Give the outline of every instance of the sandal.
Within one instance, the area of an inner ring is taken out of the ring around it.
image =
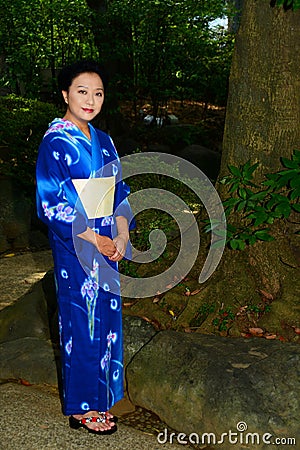
[[[113,417],[108,418],[107,416],[107,412],[98,412],[98,414],[105,417],[106,421],[113,422],[113,423],[117,423],[118,421],[118,417],[117,417],[113,415],[111,416]]]
[[[74,416],[70,416],[69,418],[69,422],[70,428],[75,429],[83,428],[87,429],[89,433],[97,434],[102,435],[110,435],[117,431],[117,426],[115,425],[109,429],[104,430],[100,430],[98,431],[94,429],[88,427],[86,424],[93,423],[106,423],[106,418],[96,417],[95,416],[79,419],[74,418]]]

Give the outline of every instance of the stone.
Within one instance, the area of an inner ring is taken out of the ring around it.
[[[221,161],[221,154],[216,151],[211,150],[201,145],[194,144],[185,147],[177,153],[177,157],[178,156],[190,162],[202,171],[208,178],[212,180],[216,180],[219,173]],[[181,174],[190,176],[193,174],[184,172]]]
[[[44,294],[42,280],[33,285],[33,288],[26,294],[13,304],[4,308],[0,313],[0,342],[6,342],[11,341],[25,337],[33,337],[46,340],[50,338],[49,323],[48,319],[47,304]]]
[[[140,351],[153,337],[156,333],[156,331],[152,325],[139,317],[133,316],[123,316],[123,331],[124,353],[124,357],[125,365],[129,364],[134,355]]]
[[[29,247],[30,234],[31,212],[31,207],[29,199],[25,195],[20,187],[12,177],[1,176],[0,179],[0,252],[4,252],[10,249],[19,249]]]
[[[257,338],[250,339],[230,338],[193,333],[189,334],[167,330],[159,332],[136,354],[127,367],[126,374],[130,399],[132,403],[152,411],[171,427],[186,434],[196,433],[200,436],[206,432],[214,433],[217,438],[230,429],[235,432],[243,426],[251,433],[269,433],[275,436],[292,437],[299,438],[300,396],[300,348],[298,344],[284,343]],[[221,448],[231,450],[233,445],[226,446],[226,439]],[[253,445],[251,449],[263,449],[261,445]]]
[[[45,383],[53,385],[58,385],[55,352],[50,341],[32,337],[26,337],[0,344],[0,351],[1,355],[0,364],[0,379],[5,380],[11,379],[22,380],[31,384],[41,384]]]

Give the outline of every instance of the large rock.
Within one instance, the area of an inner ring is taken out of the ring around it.
[[[25,380],[32,384],[45,384],[58,385],[56,359],[56,354],[51,342],[33,337],[25,337],[23,338],[0,344],[0,351],[1,355],[0,364],[0,379],[4,380],[13,379],[18,379]]]
[[[56,306],[54,303],[55,295],[55,291],[53,279],[53,271],[49,271],[42,280],[33,285],[32,289],[13,304],[3,309],[0,313],[0,350],[1,356],[0,361],[0,379],[23,379],[33,384],[40,383],[57,384],[57,365],[58,359],[57,344],[52,340],[55,333],[56,325],[54,321]],[[52,323],[53,328],[48,326]]]
[[[299,437],[300,397],[300,345],[256,338],[250,339],[234,339],[205,335],[179,333],[171,331],[162,331],[155,335],[153,339],[136,354],[127,368],[127,378],[130,400],[135,404],[155,412],[164,421],[173,428],[187,434],[196,433],[200,436],[209,432],[220,438],[221,434],[229,431],[236,432],[246,426],[249,433],[259,433],[261,437],[266,433],[281,437]],[[261,442],[257,446],[257,435],[251,448],[265,449]],[[225,437],[224,450],[233,448]]]
[[[18,339],[24,337],[33,337],[41,339],[49,339],[50,335],[48,319],[48,308],[43,289],[43,281],[39,281],[34,285],[33,289],[23,296],[16,302],[0,311],[0,342],[6,342]]]
[[[152,338],[156,333],[156,331],[152,325],[144,320],[138,317],[132,316],[123,316],[124,352],[124,357],[125,365],[129,364],[134,355],[140,351]]]
[[[12,177],[7,177],[1,176],[0,179],[0,252],[4,252],[10,249],[17,249],[29,247],[29,242],[31,218],[31,207],[29,199],[25,195],[21,187],[16,183]]]

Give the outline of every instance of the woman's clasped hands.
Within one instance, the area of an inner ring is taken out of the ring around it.
[[[105,256],[107,256],[111,261],[118,262],[124,257],[128,240],[126,236],[120,234],[113,239],[102,235],[96,234],[95,237],[96,242],[96,246],[99,252]]]

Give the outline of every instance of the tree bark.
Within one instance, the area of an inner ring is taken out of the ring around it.
[[[236,11],[234,16],[229,18],[229,22],[228,25],[229,31],[233,33],[237,33],[240,23],[241,13],[243,5],[243,4],[245,0],[231,0],[230,3]]]
[[[291,11],[284,12],[283,8],[275,7],[271,9],[269,0],[246,0],[243,7],[240,27],[237,35],[231,70],[223,146],[223,153],[221,174],[227,172],[227,164],[245,163],[248,159],[261,162],[260,170],[261,174],[275,171],[281,168],[280,157],[285,156],[289,157],[295,148],[300,148],[300,70],[300,11]]]
[[[284,12],[283,8],[271,7],[269,0],[244,0],[240,26],[236,39],[229,85],[229,93],[226,116],[220,178],[228,173],[228,164],[237,165],[244,164],[249,160],[260,164],[255,174],[255,182],[260,183],[266,173],[276,172],[283,169],[280,160],[281,156],[290,157],[294,149],[300,149],[300,10]],[[248,305],[271,303],[271,311],[255,319],[251,326],[260,325],[270,332],[292,339],[296,338],[293,327],[299,327],[300,319],[299,295],[300,291],[299,262],[300,248],[294,233],[296,225],[290,220],[278,220],[271,228],[276,240],[272,242],[260,242],[241,251],[226,250],[219,267],[197,298],[193,299],[182,318],[182,324],[186,323],[203,302],[213,302],[235,309]],[[211,332],[211,315],[199,330]],[[241,322],[238,328],[232,323],[232,334],[239,334],[244,326]],[[293,221],[299,223],[299,218],[293,217]],[[252,323],[245,321],[245,326]]]

